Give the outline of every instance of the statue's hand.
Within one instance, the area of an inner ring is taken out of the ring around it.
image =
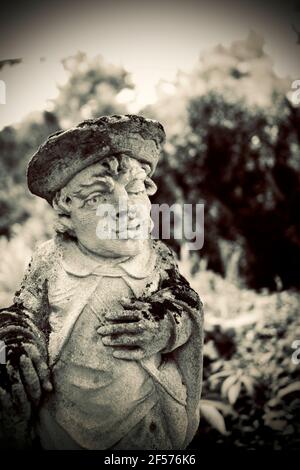
[[[165,287],[155,293],[152,297],[151,302],[163,302],[165,307],[174,312],[179,312],[186,307],[199,309],[201,304],[198,294],[194,291],[186,281],[184,282],[170,283],[166,282]]]
[[[26,407],[26,402],[30,403],[35,407],[39,405],[43,391],[50,392],[53,388],[50,379],[50,372],[48,366],[38,348],[33,344],[12,344],[7,346],[6,380],[3,380],[9,385],[8,389],[11,395],[13,402],[20,406]],[[4,374],[2,372],[2,379]]]
[[[3,448],[12,447],[10,448],[20,449],[25,448],[30,445],[29,422],[31,415],[31,406],[28,400],[23,386],[21,382],[20,377],[16,371],[14,377],[14,381],[11,385],[11,394],[0,387],[0,441]]]
[[[102,337],[103,345],[113,348],[113,355],[115,358],[131,360],[139,360],[150,356],[163,350],[167,345],[171,335],[172,327],[172,323],[166,312],[162,312],[160,316],[152,313],[152,307],[150,302],[134,301],[129,301],[122,302],[125,311],[120,312],[111,312],[106,314],[106,318],[107,324],[98,328],[98,332]]]

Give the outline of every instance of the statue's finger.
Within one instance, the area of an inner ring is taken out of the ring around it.
[[[7,434],[10,430],[12,425],[12,417],[13,417],[15,413],[12,397],[6,391],[1,388],[0,389],[0,433],[1,439],[6,438],[7,438]]]
[[[123,302],[123,301],[120,302],[123,307],[127,310],[146,310],[149,308],[149,304],[145,302],[137,300],[132,300],[134,301],[127,301]]]
[[[102,338],[102,341],[105,346],[140,346],[140,345],[142,341],[142,335],[135,335],[121,334],[123,335],[111,336],[106,336]]]
[[[144,323],[140,322],[135,322],[131,323],[121,323],[113,324],[102,326],[96,331],[101,335],[105,336],[115,334],[119,334],[130,333],[135,334],[143,332],[145,327]]]
[[[123,297],[119,300],[122,305],[124,304],[124,305],[132,303],[133,299],[129,297],[125,297],[127,296]]]
[[[6,369],[10,384],[12,384],[16,382],[18,378],[17,372],[18,373],[17,367],[13,366],[9,359],[6,365]]]
[[[141,317],[141,313],[138,311],[122,311],[120,312],[109,312],[105,315],[105,319],[108,321],[129,321],[136,322],[140,321]]]
[[[14,410],[13,408],[13,404],[12,397],[9,395],[10,394],[0,387],[0,410],[7,416],[12,416]]]
[[[145,352],[140,348],[136,348],[138,349],[128,350],[122,349],[114,351],[113,353],[113,357],[116,358],[126,360],[133,360],[137,361],[143,359],[145,356]]]
[[[17,411],[20,419],[28,419],[30,415],[30,404],[27,397],[24,386],[21,379],[19,371],[15,369],[9,364],[7,366],[8,373],[11,381],[11,394]]]
[[[40,401],[42,392],[41,391],[41,386],[39,378],[30,358],[25,356],[21,356],[20,361],[20,370],[22,379],[28,398],[32,401],[34,405],[38,405]]]
[[[50,370],[48,366],[39,352],[37,348],[33,345],[27,345],[26,344],[25,349],[29,356],[36,370],[41,383],[43,388],[46,392],[50,392],[54,389],[53,388],[51,381],[51,375]]]

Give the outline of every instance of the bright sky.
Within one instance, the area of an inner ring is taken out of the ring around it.
[[[155,86],[160,79],[173,80],[178,69],[189,70],[195,65],[201,52],[219,43],[227,45],[233,40],[246,38],[250,28],[264,35],[266,42],[266,49],[273,57],[277,71],[281,76],[291,75],[296,78],[300,78],[300,46],[296,46],[296,37],[287,18],[283,15],[272,16],[271,9],[264,12],[251,8],[239,10],[235,4],[229,7],[223,3],[200,2],[191,0],[179,1],[144,2],[128,1],[95,1],[78,2],[74,0],[63,8],[54,2],[50,8],[38,3],[34,11],[28,10],[13,18],[1,34],[0,49],[0,59],[23,57],[23,63],[13,67],[6,67],[0,71],[0,79],[6,83],[6,104],[0,104],[0,129],[5,125],[20,121],[25,115],[32,111],[46,109],[51,109],[50,100],[54,98],[57,92],[57,84],[63,83],[66,78],[63,68],[60,62],[62,58],[74,54],[79,50],[86,52],[92,56],[101,54],[106,61],[122,66],[131,73],[137,89],[135,106],[136,110],[155,100]]]

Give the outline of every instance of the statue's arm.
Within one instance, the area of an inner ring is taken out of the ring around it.
[[[33,410],[39,405],[43,391],[50,391],[52,387],[50,381],[50,374],[47,362],[47,330],[48,308],[47,281],[48,273],[45,261],[38,250],[33,257],[27,270],[19,291],[16,292],[13,305],[0,311],[0,340],[4,343],[6,354],[6,364],[2,365],[0,371],[0,392],[1,426],[0,432],[14,441],[14,445],[23,445],[27,440],[28,426]]]
[[[198,295],[191,287],[188,281],[180,273],[173,251],[161,242],[158,242],[162,257],[164,261],[161,276],[162,277],[157,295],[164,299],[164,307],[170,320],[171,329],[171,333],[169,341],[167,345],[162,352],[165,353],[171,352],[186,343],[190,338],[192,330],[193,320],[198,320],[202,322],[203,313],[202,308],[202,303]]]
[[[47,347],[46,343],[48,332],[49,307],[48,302],[48,288],[49,266],[48,259],[42,256],[42,249],[40,248],[34,254],[28,266],[19,290],[15,293],[13,305],[0,311],[0,338],[9,348],[9,356],[12,356],[12,351],[14,345],[20,346],[30,344],[34,345],[42,355],[47,356]]]

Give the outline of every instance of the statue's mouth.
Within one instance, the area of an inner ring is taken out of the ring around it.
[[[137,239],[141,238],[138,236],[141,235],[141,224],[140,222],[133,226],[130,226],[130,225],[124,229],[118,230],[114,233],[116,233],[116,238],[121,239]]]
[[[147,220],[136,217],[134,220],[130,219],[119,221],[121,222],[116,222],[116,220],[108,220],[104,226],[101,226],[102,232],[97,234],[100,239],[125,240],[131,239],[140,240],[144,240],[149,238],[149,234],[151,230],[151,220],[148,216]]]

